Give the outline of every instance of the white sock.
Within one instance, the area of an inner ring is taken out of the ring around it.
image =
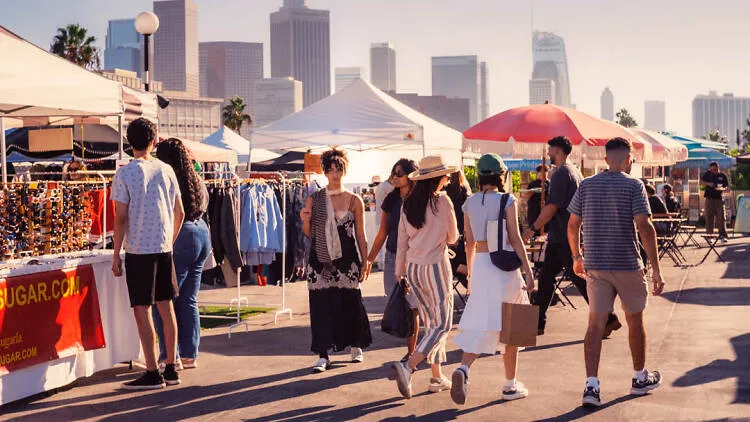
[[[589,387],[593,387],[597,390],[601,389],[600,388],[600,386],[599,381],[597,377],[588,377],[587,379],[586,386]]]
[[[516,385],[516,378],[510,380],[506,380],[506,388],[510,390],[514,389]]]
[[[644,369],[640,371],[635,371],[634,374],[633,378],[637,379],[640,381],[645,381],[647,377],[647,371],[644,367]]]
[[[465,364],[461,364],[459,368],[459,369],[463,370],[468,376],[469,371],[469,367],[466,365]]]

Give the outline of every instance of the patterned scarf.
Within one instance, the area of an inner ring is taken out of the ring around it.
[[[336,218],[331,199],[326,189],[322,189],[314,194],[312,199],[311,236],[317,257],[319,262],[325,264],[330,263],[342,257],[341,242],[338,233]]]

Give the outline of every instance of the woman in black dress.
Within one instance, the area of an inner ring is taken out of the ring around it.
[[[368,347],[372,342],[368,316],[362,301],[360,286],[366,273],[360,257],[367,257],[367,247],[364,224],[364,205],[361,198],[343,187],[342,180],[347,171],[348,159],[343,151],[332,149],[321,154],[321,163],[329,185],[307,199],[305,207],[301,212],[304,233],[312,239],[312,248],[309,261],[308,280],[312,341],[311,350],[320,356],[312,372],[322,372],[330,367],[329,350],[336,352],[351,347],[352,362],[358,363],[364,360],[362,349]]]

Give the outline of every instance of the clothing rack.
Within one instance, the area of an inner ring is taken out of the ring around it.
[[[287,237],[286,227],[287,221],[286,198],[286,190],[287,180],[283,173],[279,172],[256,172],[250,171],[246,180],[251,181],[261,179],[270,180],[276,180],[281,183],[282,193],[282,217],[283,221],[282,234],[282,258],[281,269],[282,273],[280,282],[282,291],[282,300],[281,309],[276,311],[274,315],[274,324],[277,324],[279,315],[289,314],[290,321],[293,317],[293,313],[291,308],[287,307],[286,302],[286,271]]]

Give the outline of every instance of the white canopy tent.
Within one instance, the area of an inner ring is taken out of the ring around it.
[[[7,180],[4,118],[60,116],[123,116],[122,88],[120,83],[105,78],[49,53],[0,26],[0,57],[4,58],[0,68],[0,153],[2,157],[2,169],[3,183]]]
[[[350,152],[350,170],[347,180],[359,182],[367,181],[375,174],[386,174],[396,160],[403,157],[418,160],[425,155],[441,154],[450,165],[461,165],[462,137],[461,133],[432,119],[400,102],[362,79],[357,79],[340,91],[292,115],[254,131],[251,137],[251,146],[276,150],[320,151],[335,145]]]
[[[222,126],[221,128],[200,142],[206,145],[231,151],[237,156],[237,160],[241,163],[247,163],[250,153],[250,142],[226,126]],[[258,162],[274,159],[282,155],[265,149],[253,148],[250,158],[252,162]]]

